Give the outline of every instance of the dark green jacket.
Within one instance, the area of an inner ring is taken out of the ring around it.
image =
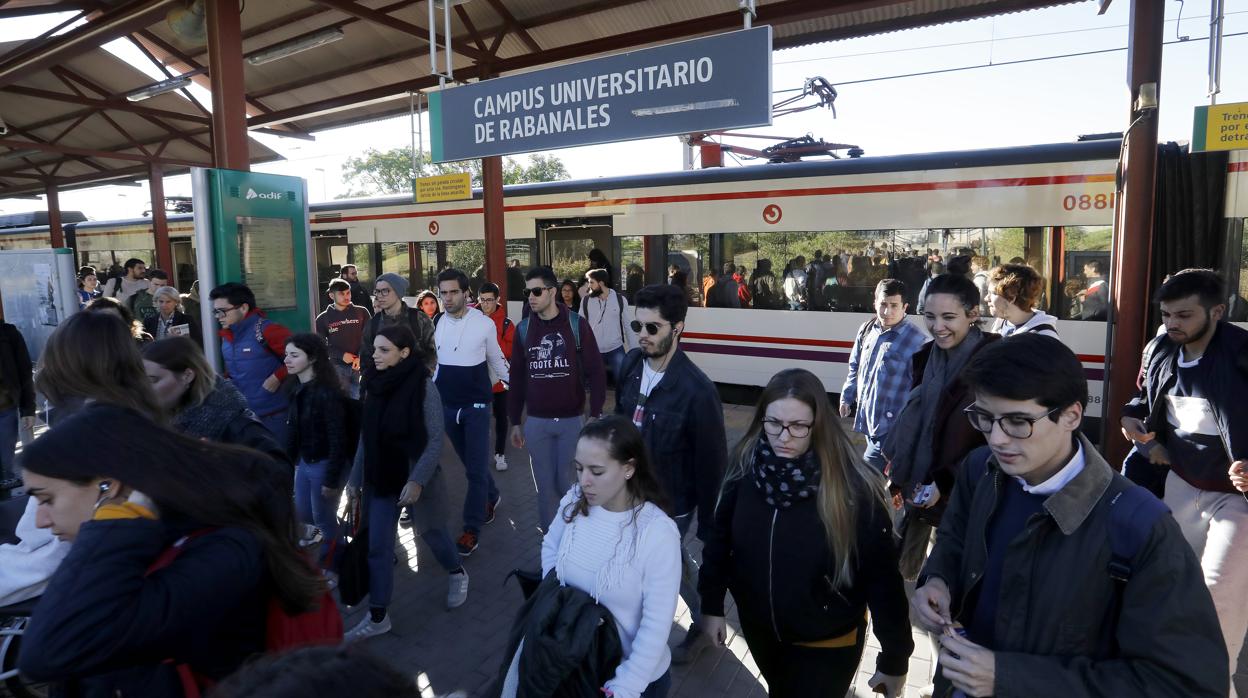
[[[1216,614],[1199,562],[1171,516],[1163,515],[1131,564],[1132,574],[1122,591],[1121,612],[1114,616],[1115,582],[1110,578],[1109,505],[1114,496],[1133,485],[1113,470],[1082,435],[1086,466],[1070,483],[1044,501],[1044,513],[1034,515],[1007,548],[995,629],[995,698],[1138,696],[1185,698],[1227,696],[1229,689],[1229,660]],[[948,508],[937,531],[936,544],[920,578],[920,585],[935,576],[945,581],[951,592],[953,617],[967,625],[974,606],[972,594],[983,576],[987,561],[986,530],[1003,491],[1005,475],[991,457],[986,472],[974,483],[966,467],[960,469]],[[936,696],[948,696],[948,682],[938,675]]]

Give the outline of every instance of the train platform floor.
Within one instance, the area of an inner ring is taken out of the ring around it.
[[[479,549],[464,561],[471,578],[468,603],[452,611],[445,610],[446,576],[426,546],[415,539],[410,529],[401,529],[396,551],[398,556],[391,633],[364,641],[364,646],[402,670],[413,672],[424,696],[443,696],[459,690],[470,696],[482,696],[499,672],[512,622],[523,600],[517,583],[503,581],[513,569],[540,569],[540,535],[537,529],[536,501],[526,452],[508,445],[509,470],[493,473],[503,496],[496,520],[483,529]],[[733,609],[729,611],[729,642],[726,648],[713,648],[703,652],[691,666],[672,668],[672,698],[691,698],[704,696],[765,697],[767,692],[743,639]],[[914,698],[926,680],[931,661],[929,644],[918,632],[908,680],[907,698]],[[874,668],[878,642],[870,636],[855,685],[847,696],[865,698],[874,695],[866,685]],[[461,503],[465,485],[462,466],[447,443],[442,457],[452,500]],[[729,444],[734,444],[748,426],[752,406],[725,405],[724,412]],[[672,630],[672,643],[684,636],[689,624],[687,608],[681,603]],[[348,628],[362,616],[363,610],[347,619]]]

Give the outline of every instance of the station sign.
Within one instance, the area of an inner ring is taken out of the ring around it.
[[[772,37],[770,25],[675,43],[430,92],[429,103],[433,162],[443,162],[707,131],[771,125],[772,104],[771,71]]]
[[[1248,149],[1248,102],[1196,107],[1191,150],[1195,152],[1225,150]]]
[[[472,199],[471,177],[469,173],[464,172],[417,178],[415,182],[415,204]]]

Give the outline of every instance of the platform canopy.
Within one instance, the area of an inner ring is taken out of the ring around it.
[[[0,43],[0,117],[8,131],[0,137],[0,198],[146,177],[153,163],[168,175],[196,165],[212,166],[211,103],[200,103],[185,89],[135,101],[134,92],[157,82],[100,47],[116,38],[130,42],[169,78],[184,76],[207,89],[210,84],[204,0],[98,0],[82,2],[47,0],[0,0],[0,19],[56,12],[73,12],[62,25],[35,40]],[[429,58],[429,7],[426,0],[239,0],[245,109],[248,129],[303,139],[320,130],[370,121],[408,112],[410,93],[438,85]],[[737,0],[451,0],[452,70],[456,80],[469,81],[624,50],[733,30],[743,26]],[[777,49],[1065,4],[1076,0],[758,0],[755,25],[771,24]],[[252,138],[250,148],[252,163],[279,157]],[[444,26],[441,2],[435,6],[436,27]],[[82,19],[85,23],[54,35]],[[446,62],[439,52],[439,71]]]

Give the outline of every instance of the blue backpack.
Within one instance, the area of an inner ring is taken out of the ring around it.
[[[1115,585],[1115,616],[1121,603],[1123,589],[1133,574],[1132,562],[1148,540],[1156,523],[1169,509],[1164,503],[1144,487],[1132,483],[1128,488],[1114,495],[1110,502],[1110,518],[1108,534],[1111,552],[1111,558],[1106,571]],[[989,446],[982,446],[977,448],[966,457],[963,467],[969,468],[968,475],[972,483],[978,484],[983,477],[989,474],[987,466],[991,453]]]

